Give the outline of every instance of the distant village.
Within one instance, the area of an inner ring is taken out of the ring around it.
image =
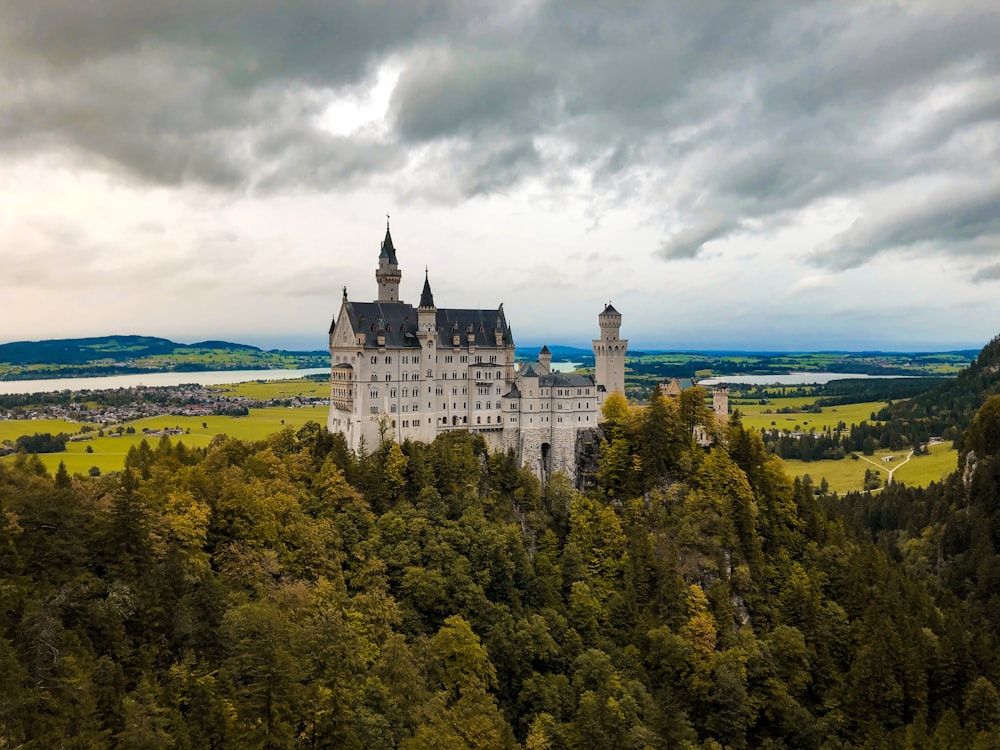
[[[232,395],[217,389],[194,384],[176,386],[151,387],[141,386],[125,389],[65,393],[65,398],[59,398],[62,394],[46,394],[51,402],[46,404],[40,393],[32,397],[30,406],[13,405],[11,397],[0,398],[0,420],[26,420],[59,419],[78,423],[110,426],[150,417],[170,415],[187,417],[221,415],[237,416],[246,415],[251,408],[278,406],[293,408],[329,404],[329,399],[308,397],[279,398],[264,400]]]

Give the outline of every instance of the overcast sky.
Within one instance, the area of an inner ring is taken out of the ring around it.
[[[519,344],[589,345],[602,304],[613,300],[633,348],[808,350],[979,348],[1000,330],[1000,11],[995,0],[976,2],[522,2],[346,2],[254,0],[0,0],[0,341],[133,333],[187,340],[223,338],[270,347],[321,348],[345,284],[352,300],[375,298],[374,271],[388,212],[402,273],[402,298],[416,304],[427,266],[438,306],[504,308]]]

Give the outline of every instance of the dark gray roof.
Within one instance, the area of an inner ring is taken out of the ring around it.
[[[435,307],[429,282],[429,278],[425,270],[425,280],[420,300],[420,307],[425,308]]]
[[[502,398],[520,398],[522,394],[521,393],[515,383],[509,392],[503,395]]]
[[[389,228],[388,222],[387,221],[386,234],[381,246],[381,251],[379,257],[388,259],[389,263],[394,264],[398,264]]]
[[[539,353],[539,355],[546,354],[551,354],[550,350],[548,349],[547,345],[543,345]]]
[[[612,306],[613,305],[609,302],[604,309],[600,315],[622,315]]]
[[[396,302],[349,302],[345,304],[345,311],[355,332],[365,334],[365,346],[377,347],[377,337],[381,331],[384,335],[386,348],[419,348],[417,334],[418,310],[408,303]],[[468,349],[468,333],[473,333],[475,347],[496,348],[495,329],[503,333],[502,346],[514,344],[502,307],[496,310],[455,309],[441,308],[436,309],[437,342],[438,348],[453,348],[453,335],[458,334],[460,347]]]
[[[595,383],[593,376],[564,373],[551,373],[539,377],[539,386],[544,387],[593,387]]]

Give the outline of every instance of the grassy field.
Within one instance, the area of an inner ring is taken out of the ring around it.
[[[232,385],[212,386],[211,390],[228,395],[263,400],[280,399],[298,397],[327,398],[330,394],[330,386],[328,381],[319,382],[303,378],[303,379],[272,381],[255,381]]]
[[[54,471],[62,460],[70,473],[86,473],[95,465],[104,473],[121,469],[128,449],[144,440],[143,428],[158,430],[174,426],[185,430],[185,434],[171,438],[175,442],[182,442],[189,447],[205,447],[216,435],[223,434],[246,440],[258,440],[287,426],[298,428],[310,420],[325,425],[328,410],[326,406],[297,408],[275,407],[250,410],[249,416],[241,417],[207,416],[203,417],[164,416],[140,420],[128,423],[137,433],[118,436],[95,437],[90,441],[68,443],[65,452],[39,455],[49,469]],[[78,433],[81,425],[60,420],[37,420],[33,421],[0,421],[0,438],[13,440],[24,434],[51,432]],[[159,437],[144,438],[153,446],[159,441]],[[88,446],[93,449],[93,453],[86,453]]]
[[[871,412],[877,412],[885,406],[885,402],[870,402],[824,407],[821,413],[765,413],[769,409],[774,412],[783,407],[798,408],[816,402],[814,397],[771,399],[768,405],[750,404],[736,404],[731,408],[740,410],[744,426],[758,430],[785,429],[796,431],[796,426],[805,431],[815,428],[817,432],[835,428],[838,422],[842,421],[848,426],[870,420]]]
[[[866,461],[849,459],[806,462],[798,460],[785,460],[786,468],[791,475],[798,477],[808,474],[817,486],[823,477],[828,481],[831,490],[841,494],[850,491],[862,491],[865,469],[879,470],[884,483],[888,470],[882,465],[881,456],[892,455],[896,457],[897,463],[905,458],[907,451],[877,451],[870,459],[876,463],[877,467]],[[894,480],[913,486],[925,486],[931,482],[940,480],[956,468],[957,453],[948,442],[931,446],[929,455],[915,456],[894,473]]]

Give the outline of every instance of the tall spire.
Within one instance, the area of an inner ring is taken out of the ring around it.
[[[381,246],[380,259],[384,258],[388,260],[389,263],[394,265],[398,264],[393,243],[390,232],[389,223],[389,215],[387,214],[386,234]]]
[[[428,270],[425,266],[425,280],[420,300],[419,306],[422,308],[433,308],[435,307],[429,281]]]

